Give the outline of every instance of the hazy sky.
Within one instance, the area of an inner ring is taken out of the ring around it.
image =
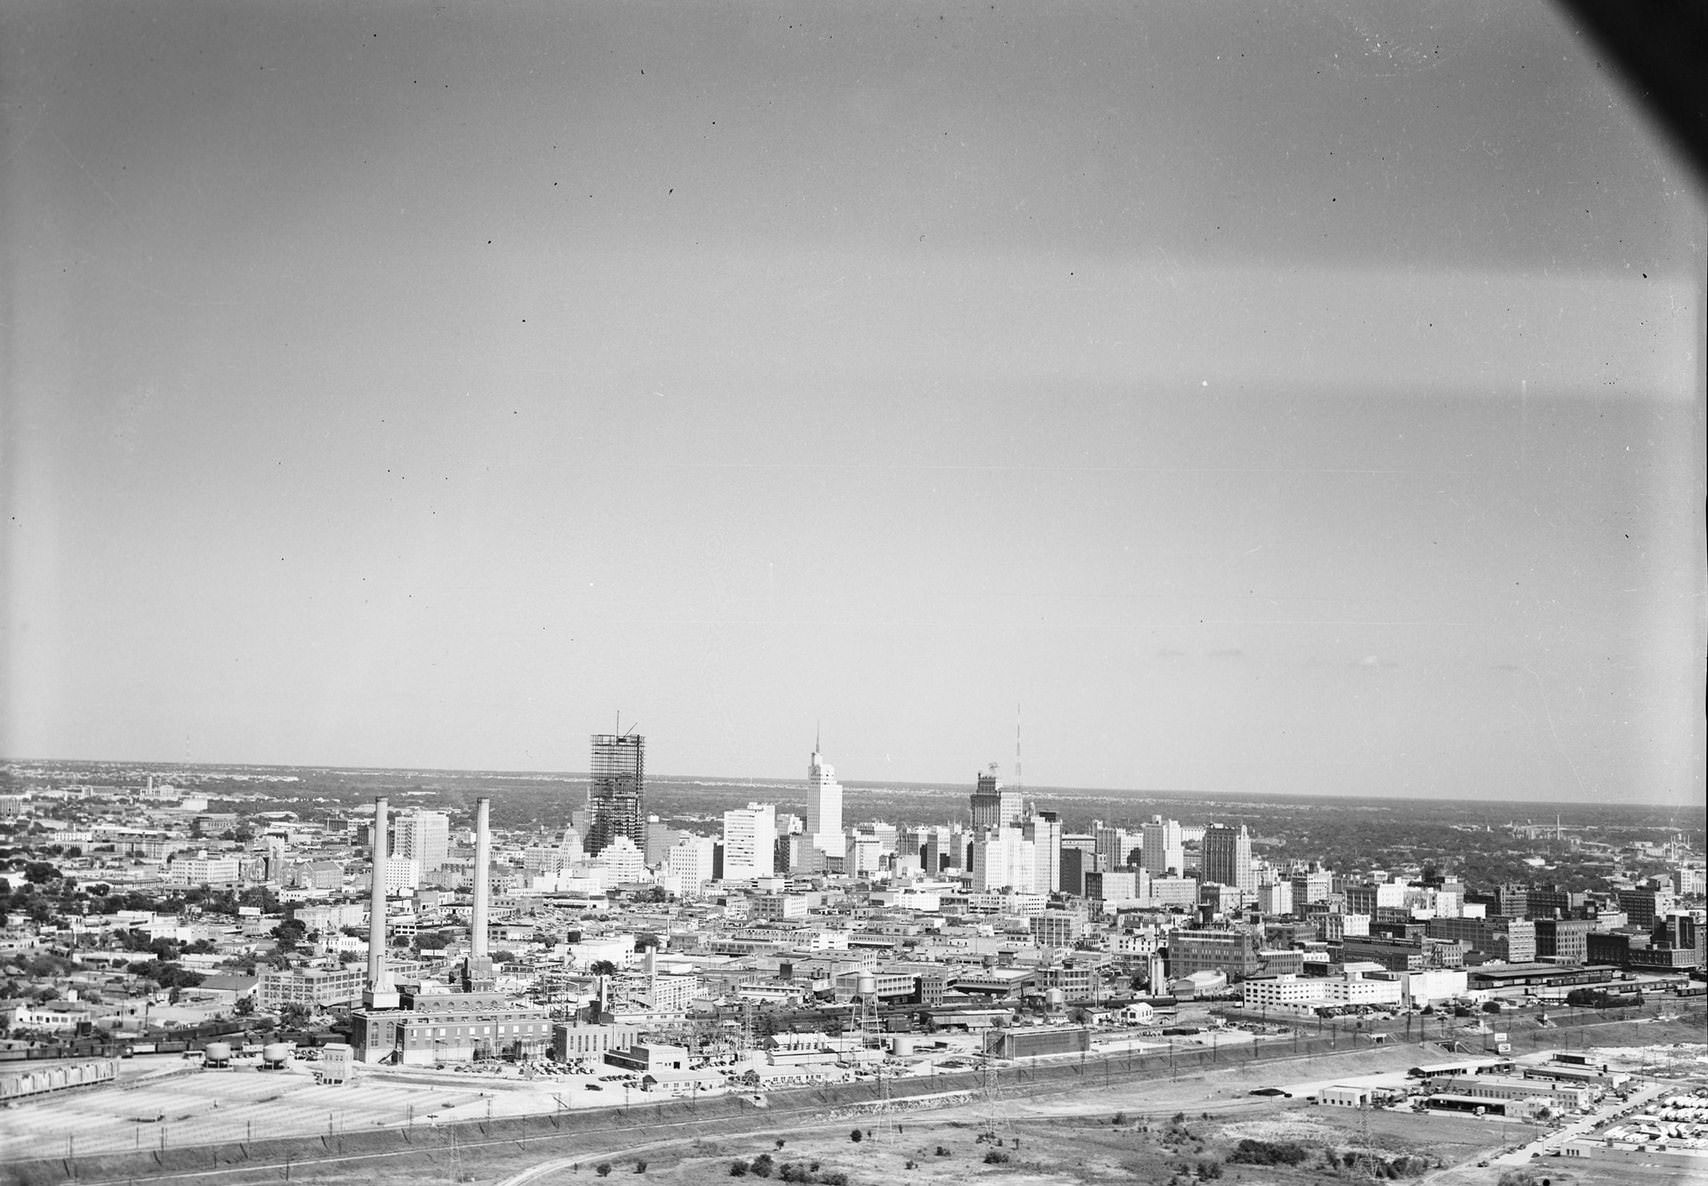
[[[816,726],[844,779],[961,780],[1012,755],[1019,704],[1029,785],[1700,802],[1704,777],[1704,198],[1610,71],[1551,8],[1526,4],[697,5],[68,4],[43,0],[0,9],[0,325],[5,518],[0,752],[14,756],[585,770],[589,733],[636,722],[659,773],[802,775]]]

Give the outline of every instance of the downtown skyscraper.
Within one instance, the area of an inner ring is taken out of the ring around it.
[[[1246,827],[1242,825],[1237,829],[1220,825],[1214,825],[1206,829],[1201,849],[1201,865],[1203,880],[1235,887],[1245,894],[1255,895],[1258,887],[1256,868],[1252,856],[1250,837]]]
[[[619,836],[627,836],[641,852],[645,852],[645,738],[637,733],[597,734],[592,736],[591,771],[586,802],[588,827],[585,849],[589,855],[596,855]]]
[[[824,761],[818,739],[815,737],[815,747],[809,760],[807,806],[807,843],[822,853],[842,855],[844,851],[842,812],[843,800],[842,789],[835,776],[834,767]]]

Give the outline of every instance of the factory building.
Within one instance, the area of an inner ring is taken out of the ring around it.
[[[490,837],[490,799],[482,798],[477,803],[474,893],[471,921],[471,950],[461,969],[460,987],[424,982],[396,987],[385,961],[384,883],[376,878],[372,887],[367,988],[362,1007],[351,1012],[353,1057],[356,1062],[427,1066],[489,1058],[520,1059],[545,1055],[552,1043],[552,1021],[548,1007],[513,999],[495,989],[495,976],[488,948]],[[377,868],[384,860],[386,799],[376,799],[374,859]]]

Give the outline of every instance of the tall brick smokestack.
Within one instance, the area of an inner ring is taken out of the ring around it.
[[[473,903],[471,922],[472,956],[478,960],[488,958],[489,869],[490,863],[490,837],[489,828],[490,798],[480,798],[477,802]]]
[[[386,892],[385,878],[387,859],[388,800],[383,796],[375,799],[375,809],[372,838],[372,881],[370,899],[370,918],[367,973],[368,989],[374,992],[383,992],[392,988],[385,960],[385,926]]]
[[[469,954],[463,965],[462,984],[465,992],[490,992],[496,988],[496,976],[489,953],[488,922],[490,902],[489,874],[491,842],[490,835],[490,798],[477,799],[473,902],[470,921],[471,938]]]

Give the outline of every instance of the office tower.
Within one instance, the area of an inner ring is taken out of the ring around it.
[[[807,833],[813,846],[822,852],[841,852],[843,847],[842,789],[835,776],[834,767],[824,761],[816,738],[815,747],[809,760],[808,775],[808,810]]]
[[[634,884],[643,880],[645,871],[644,851],[625,835],[616,835],[590,863],[594,875],[606,890],[622,885]]]
[[[775,806],[750,802],[745,809],[733,809],[724,813],[723,826],[724,854],[722,876],[724,880],[742,880],[773,875],[776,838]]]
[[[616,836],[626,835],[644,855],[646,841],[644,829],[645,741],[643,736],[631,733],[618,735],[598,734],[592,736],[592,761],[587,800],[588,825],[586,847],[588,855],[598,855]]]
[[[1123,869],[1129,865],[1128,855],[1134,846],[1129,835],[1124,829],[1098,825],[1094,831],[1094,849],[1097,856],[1101,858],[1103,869]]]
[[[696,898],[702,893],[705,884],[713,878],[714,842],[709,838],[682,833],[677,841],[666,851],[663,863],[665,888],[685,898]]]
[[[1023,893],[1039,892],[1034,883],[1036,868],[1035,844],[1024,838],[1019,828],[998,828],[982,832],[973,842],[970,871],[972,882],[971,887],[976,893],[1008,888]]]
[[[649,868],[657,867],[663,860],[664,854],[677,839],[679,832],[665,824],[654,814],[648,817],[645,829],[646,841],[644,855],[645,864]]]
[[[572,826],[566,829],[559,846],[560,854],[560,868],[570,868],[585,860],[586,855],[580,832]]]
[[[1185,866],[1184,833],[1178,821],[1164,820],[1159,814],[1150,822],[1142,825],[1142,842],[1141,867],[1154,876],[1181,875]]]
[[[1022,797],[1019,791],[1004,788],[993,772],[978,775],[975,789],[970,798],[973,830],[975,834],[987,829],[1005,828],[1020,823],[1023,810]]]
[[[1260,884],[1258,892],[1258,907],[1264,915],[1291,915],[1293,911],[1293,884],[1291,880],[1270,880]]]
[[[1033,892],[1050,893],[1061,889],[1061,856],[1063,827],[1056,812],[1042,810],[1026,820],[1023,829],[1024,838],[1034,844],[1034,861]]]
[[[1244,893],[1255,894],[1257,887],[1256,872],[1252,857],[1249,833],[1243,824],[1237,830],[1219,824],[1206,828],[1201,851],[1201,864],[1203,880],[1235,887]]]
[[[1085,896],[1086,875],[1105,872],[1106,866],[1100,856],[1081,848],[1064,846],[1061,852],[1061,891],[1076,896]]]
[[[421,872],[430,872],[443,864],[447,856],[449,841],[449,821],[445,813],[417,808],[409,808],[397,814],[393,828],[393,855],[413,860]]]
[[[849,830],[845,837],[844,851],[845,857],[845,871],[857,876],[877,873],[882,870],[884,853],[882,839],[871,824],[866,824]]]

